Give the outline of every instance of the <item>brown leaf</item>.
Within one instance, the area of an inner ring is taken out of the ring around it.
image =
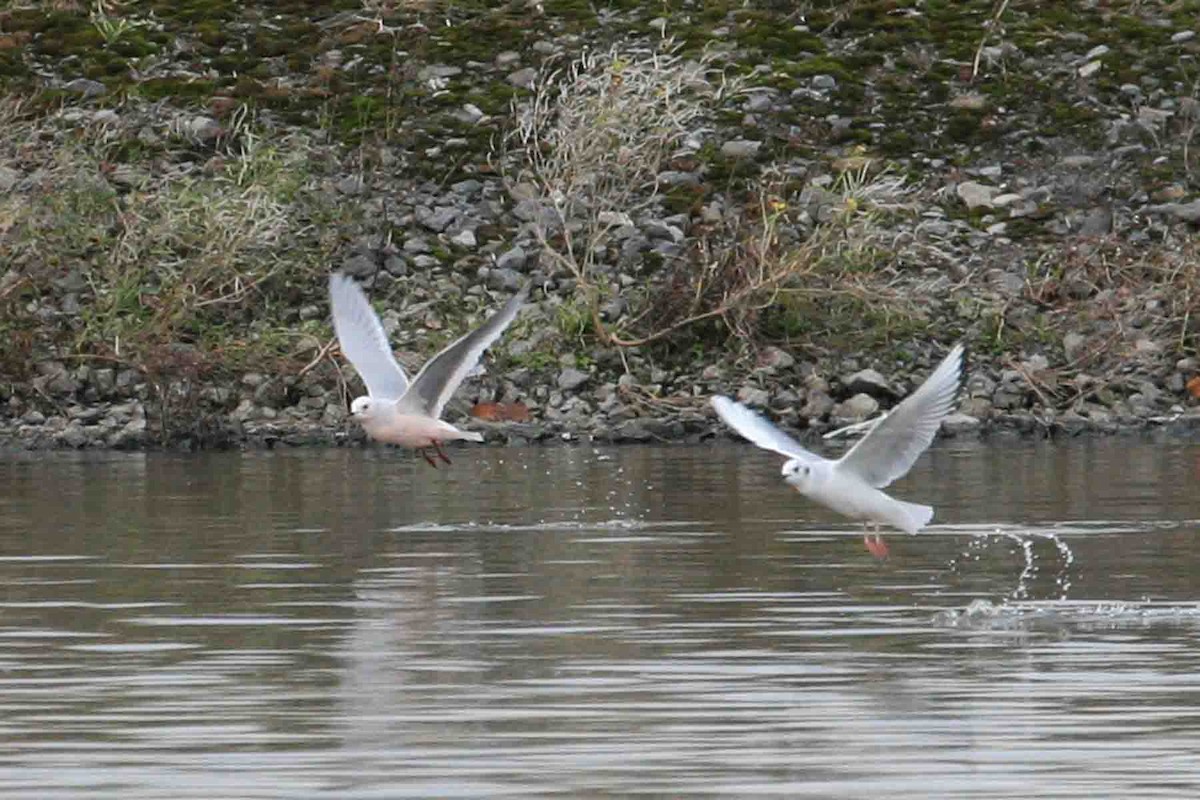
[[[525,404],[518,402],[516,403],[480,403],[471,408],[470,415],[479,419],[490,421],[502,421],[525,422],[530,419],[529,409]]]

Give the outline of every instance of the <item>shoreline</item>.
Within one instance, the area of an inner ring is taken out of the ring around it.
[[[0,453],[69,451],[126,452],[262,451],[277,449],[389,448],[369,441],[357,426],[329,426],[304,422],[243,424],[228,419],[204,438],[198,435],[165,441],[145,432],[136,436],[128,430],[97,425],[73,426],[51,417],[42,425],[0,425]],[[467,421],[462,427],[484,434],[483,446],[532,446],[547,447],[593,445],[691,445],[716,442],[744,442],[712,415],[694,412],[673,417],[640,418],[633,424],[573,428],[557,423],[526,422],[512,423]],[[944,422],[937,438],[982,441],[991,439],[1058,440],[1083,438],[1146,437],[1158,440],[1189,441],[1200,440],[1200,411],[1192,410],[1171,415],[1121,419],[1102,425],[1076,415],[1062,415],[1048,420],[1032,414],[1008,414],[982,420],[956,412]],[[826,433],[841,426],[841,422],[787,429],[799,442],[819,450],[837,450],[858,437],[823,438]]]

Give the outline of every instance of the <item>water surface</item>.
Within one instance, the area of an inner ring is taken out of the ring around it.
[[[390,450],[342,450],[182,456],[158,454],[8,454],[0,465],[0,795],[50,798],[275,797],[839,797],[1071,798],[1194,797],[1200,785],[1200,603],[1194,546],[1200,521],[1199,450],[1126,438],[1067,444],[940,444],[894,490],[898,496],[935,504],[937,524],[919,536],[890,536],[892,559],[879,564],[865,552],[859,528],[809,504],[778,482],[779,459],[748,446],[504,449],[457,449],[447,470]]]

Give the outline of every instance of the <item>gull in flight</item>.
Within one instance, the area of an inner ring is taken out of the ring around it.
[[[843,515],[863,520],[869,531],[863,538],[870,553],[881,558],[887,555],[887,547],[877,529],[882,523],[913,534],[930,522],[935,510],[929,506],[897,500],[880,490],[906,474],[932,442],[944,418],[953,411],[961,380],[963,345],[957,343],[923,384],[888,414],[874,422],[868,433],[839,460],[829,460],[811,452],[759,415],[725,396],[714,396],[710,402],[725,423],[757,446],[783,455],[788,459],[781,469],[784,480],[803,495]]]
[[[366,386],[368,394],[354,399],[350,412],[371,438],[384,442],[414,448],[436,469],[437,463],[425,449],[431,447],[446,464],[452,463],[441,447],[442,442],[461,440],[480,442],[484,439],[478,432],[464,431],[440,419],[444,406],[487,349],[515,319],[528,294],[529,286],[524,287],[482,325],[447,346],[426,363],[411,382],[394,356],[381,323],[359,285],[351,277],[335,272],[328,278],[333,322],[342,353],[351,362]]]

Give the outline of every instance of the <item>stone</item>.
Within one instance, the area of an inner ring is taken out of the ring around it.
[[[722,155],[732,158],[749,158],[755,156],[763,143],[760,141],[739,139],[725,142],[721,147],[721,151]]]
[[[347,175],[338,181],[335,185],[336,190],[343,194],[352,196],[357,195],[362,193],[364,186],[362,177],[358,175]]]
[[[956,411],[951,413],[942,420],[941,426],[941,430],[948,435],[952,436],[970,432],[977,430],[982,424],[980,419],[971,415]]]
[[[84,78],[78,78],[68,82],[64,85],[64,89],[80,94],[87,98],[100,96],[107,93],[107,88],[104,84],[97,81]]]
[[[1200,223],[1200,198],[1185,204],[1179,203],[1167,203],[1148,206],[1145,210],[1151,213],[1164,214],[1189,223]]]
[[[758,361],[759,368],[772,371],[789,369],[795,365],[795,358],[785,351],[777,347],[771,346],[764,349],[760,355]]]
[[[852,394],[866,394],[874,398],[894,398],[896,394],[884,376],[875,370],[867,368],[842,378],[842,384],[846,392]]]
[[[537,70],[529,67],[515,70],[507,76],[508,83],[518,88],[533,90],[537,77]]]
[[[519,244],[502,253],[496,260],[496,270],[512,270],[517,271],[524,268],[527,260],[527,255],[525,251]]]
[[[812,77],[810,84],[813,89],[821,91],[834,90],[837,86],[837,82],[834,76],[826,74],[819,74]]]
[[[430,210],[418,210],[416,215],[419,222],[425,227],[436,232],[441,232],[445,230],[459,217],[460,213],[457,208],[441,206]]]
[[[1068,332],[1063,339],[1063,344],[1064,354],[1068,362],[1075,362],[1083,352],[1087,341],[1086,337],[1076,332]]]
[[[879,409],[879,402],[873,397],[864,393],[860,393],[853,396],[844,402],[834,407],[832,413],[833,417],[855,420],[864,420],[876,414]]]
[[[765,407],[769,404],[770,396],[768,391],[756,387],[748,386],[741,386],[736,393],[736,398],[738,402],[748,406]]]
[[[451,243],[463,248],[471,249],[476,247],[477,243],[476,237],[474,231],[469,229],[465,229],[451,236],[450,239]]]
[[[589,381],[591,376],[587,373],[573,367],[569,367],[562,370],[559,375],[556,382],[558,387],[564,391],[574,391],[584,386]]]
[[[0,165],[0,193],[8,193],[15,187],[20,177],[20,173],[13,169],[4,165]]]
[[[801,416],[810,419],[821,419],[828,415],[833,409],[835,404],[832,398],[825,391],[809,388],[805,405],[799,412]]]
[[[956,186],[956,194],[962,200],[969,210],[973,210],[977,208],[992,208],[992,200],[998,193],[997,188],[971,181],[966,181]]]

